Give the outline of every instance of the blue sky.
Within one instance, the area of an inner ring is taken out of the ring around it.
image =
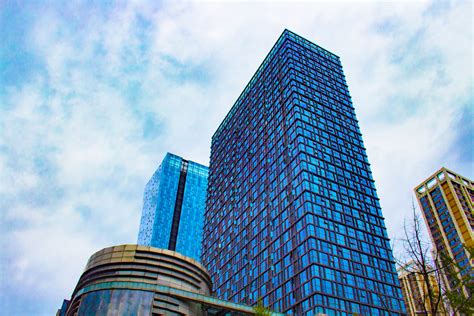
[[[0,198],[2,242],[0,288],[0,305],[6,314],[25,315],[51,315],[71,293],[88,258],[93,252],[107,246],[136,241],[144,186],[167,151],[208,165],[210,137],[285,27],[340,55],[361,127],[389,233],[394,240],[401,237],[403,218],[409,216],[413,187],[443,165],[473,179],[473,74],[472,5],[470,1],[332,2],[225,2],[67,1],[1,1],[0,6],[0,167]]]

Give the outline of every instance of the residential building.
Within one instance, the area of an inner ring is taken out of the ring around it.
[[[405,314],[405,309],[390,244],[365,149],[339,57],[293,33],[285,30],[241,94],[215,133],[212,138],[208,195],[205,216],[202,262],[212,277],[215,293],[219,298],[252,305],[261,300],[264,305],[276,311],[300,315],[314,315],[319,313],[345,315],[352,313],[367,315],[391,314],[396,315]]]
[[[411,316],[420,315],[448,315],[444,307],[444,299],[440,291],[439,280],[439,275],[428,272],[434,270],[433,267],[426,266],[427,270],[425,271],[413,261],[411,261],[398,269],[398,274],[407,311],[407,314]],[[430,296],[428,291],[432,291]]]
[[[469,275],[474,279],[474,259],[470,257],[468,249],[474,247],[474,182],[454,172],[443,167],[415,188],[415,193],[431,238],[434,246],[435,258],[439,264],[444,265],[441,261],[444,256],[454,263],[452,270],[456,277],[452,277],[448,273],[444,273],[444,283],[449,290],[458,290],[458,281]],[[472,295],[465,286],[460,289],[467,296]]]
[[[255,311],[253,307],[220,300],[211,296],[212,283],[208,273],[197,261],[173,251],[136,245],[121,245],[113,247],[106,248],[96,253],[90,258],[84,271],[80,278],[65,312],[66,316],[109,315],[135,315],[140,316],[173,315],[215,316],[222,315],[237,316],[254,315]],[[283,315],[276,313],[270,313],[270,315]]]
[[[137,244],[172,250],[199,261],[201,254],[201,243],[207,186],[208,168],[200,164],[186,160],[174,154],[167,153],[162,163],[146,185],[145,189],[142,214]]]

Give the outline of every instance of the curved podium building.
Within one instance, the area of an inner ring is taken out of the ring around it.
[[[69,303],[63,306],[58,315],[190,315],[251,315],[256,313],[252,307],[219,300],[210,296],[212,287],[211,279],[205,269],[196,261],[173,251],[137,245],[122,245],[103,249],[94,254],[89,260],[83,273],[80,278]]]

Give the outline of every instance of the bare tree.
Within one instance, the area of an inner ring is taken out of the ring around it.
[[[407,222],[405,219],[404,226],[404,238],[401,240],[404,248],[406,257],[405,260],[397,260],[397,264],[400,266],[399,271],[404,271],[410,281],[422,285],[422,289],[417,294],[414,298],[417,310],[412,312],[424,315],[436,315],[445,314],[443,302],[443,292],[441,288],[441,268],[437,261],[437,254],[435,251],[433,259],[431,248],[431,243],[424,238],[422,228],[422,217],[417,213],[413,202],[412,207],[412,218]]]
[[[403,271],[405,275],[415,282],[421,282],[423,285],[422,289],[413,299],[415,299],[417,310],[412,313],[424,315],[474,315],[474,300],[472,296],[474,284],[471,273],[460,274],[461,268],[458,263],[445,253],[436,249],[432,249],[432,243],[424,238],[422,227],[423,221],[412,203],[412,218],[404,223],[404,238],[401,240],[404,248],[405,258],[396,260],[399,267],[398,271]],[[470,261],[474,260],[474,250],[466,247],[463,244],[464,249],[470,254],[469,259]]]

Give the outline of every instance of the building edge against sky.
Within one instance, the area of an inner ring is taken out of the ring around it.
[[[199,261],[201,254],[201,245],[206,194],[207,190],[208,167],[202,165],[173,154],[167,153],[159,167],[147,184],[144,191],[143,208],[138,237],[138,244],[176,251]]]
[[[404,314],[405,309],[389,241],[358,125],[343,73],[339,57],[285,29],[213,136],[212,140],[208,195],[205,217],[202,261],[212,277],[217,297],[253,305],[260,298],[265,305],[277,311],[306,315],[336,312],[374,314],[384,310],[394,314]]]
[[[459,265],[461,269],[458,273],[459,278],[469,273],[474,279],[474,262],[469,262],[469,253],[467,247],[474,248],[474,182],[471,180],[443,167],[425,180],[414,189],[415,193],[432,241],[435,253],[447,255]],[[449,289],[453,289],[451,280],[448,275],[444,274],[444,283]],[[467,289],[463,288],[465,295],[471,295],[474,293],[467,293]]]

